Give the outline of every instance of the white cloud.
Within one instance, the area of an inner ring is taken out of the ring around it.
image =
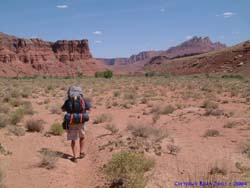
[[[160,11],[161,12],[165,12],[166,11],[165,8],[161,8]]]
[[[96,43],[94,44],[101,44],[103,42],[99,40],[98,40],[94,42]]]
[[[190,36],[186,36],[186,40],[187,38],[188,40],[192,38],[192,36],[188,35]]]
[[[64,9],[68,8],[68,5],[57,5],[56,7],[60,9]]]
[[[235,15],[235,13],[231,12],[224,12],[223,15],[226,19],[227,18],[231,17]]]
[[[221,16],[225,18],[229,18],[237,14],[233,12],[225,12],[221,14],[217,14],[216,17],[220,17]]]
[[[98,35],[102,35],[103,34],[102,31],[94,31],[93,34]]]

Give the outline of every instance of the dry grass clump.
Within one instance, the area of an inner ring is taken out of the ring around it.
[[[15,135],[16,136],[24,136],[26,132],[25,129],[21,128],[23,127],[12,126],[8,126],[8,132]]]
[[[0,107],[0,113],[7,113],[11,110],[10,109],[9,105],[5,104],[1,104]]]
[[[9,117],[5,114],[0,114],[0,128],[2,128],[6,127],[9,121]]]
[[[40,119],[32,119],[34,118],[27,120],[26,125],[27,130],[30,132],[42,132],[44,129],[44,121]]]
[[[0,188],[4,188],[5,187],[4,184],[4,173],[1,167],[0,168]]]
[[[237,122],[228,122],[222,127],[227,128],[233,128],[237,126]]]
[[[99,115],[94,119],[93,123],[96,124],[102,123],[105,122],[109,122],[113,119],[112,118],[111,114],[104,113]]]
[[[124,151],[113,155],[112,158],[104,168],[104,171],[107,176],[110,183],[110,187],[116,188],[120,187],[133,188],[144,188],[146,185],[147,181],[147,177],[145,177],[145,173],[154,167],[154,161],[150,159],[148,159],[144,156],[143,155],[131,152]]]
[[[23,118],[25,114],[25,113],[24,109],[20,108],[16,109],[15,111],[11,112],[10,117],[10,122],[15,125],[20,122]]]
[[[58,136],[61,136],[64,132],[64,130],[61,123],[58,123],[56,122],[51,125],[51,129],[50,130],[51,134]]]
[[[240,144],[239,148],[240,148],[242,154],[246,155],[249,159],[250,157],[250,140],[248,140]]]
[[[104,128],[107,130],[111,132],[111,134],[115,134],[120,130],[113,124],[106,124]]]
[[[39,166],[43,168],[50,169],[52,169],[56,167],[56,164],[58,160],[61,156],[62,155],[58,153],[58,152],[50,150],[46,148],[42,149],[40,153],[41,153],[41,161]]]
[[[25,114],[32,115],[35,113],[32,105],[31,102],[27,101],[23,101],[25,102],[22,102],[22,108],[24,109],[25,113]]]
[[[206,109],[217,109],[218,108],[218,104],[213,102],[213,101],[206,100],[205,102],[204,100],[202,107]]]
[[[167,145],[167,149],[169,150],[169,154],[173,155],[177,155],[178,152],[179,154],[180,148],[180,147],[176,145],[172,144],[168,144],[170,145]]]
[[[11,155],[13,153],[9,151],[4,148],[1,144],[0,142],[0,154],[7,156],[7,155]]]
[[[53,114],[61,114],[62,112],[61,107],[58,105],[54,105],[56,106],[52,106],[50,109],[50,112]]]
[[[164,114],[165,115],[173,113],[175,109],[176,108],[171,105],[168,105],[166,106],[161,110],[161,114]]]
[[[227,169],[218,167],[219,166],[215,166],[211,168],[209,172],[210,175],[220,174],[224,176],[227,174]]]
[[[216,137],[220,135],[219,131],[214,129],[211,129],[207,130],[203,136],[206,137]]]
[[[149,125],[132,124],[129,124],[127,128],[130,132],[131,130],[132,135],[136,137],[148,138],[152,138],[157,142],[167,137],[168,136],[166,132],[160,129],[155,128]]]

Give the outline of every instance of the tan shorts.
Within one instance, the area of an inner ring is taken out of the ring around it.
[[[82,125],[69,125],[69,129],[67,131],[67,140],[76,140],[80,138],[84,138],[85,136],[85,128],[84,124],[80,124]]]

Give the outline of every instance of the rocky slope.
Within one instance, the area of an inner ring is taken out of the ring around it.
[[[94,73],[95,71],[105,69],[105,66],[93,59],[88,45],[88,40],[74,40],[68,41],[64,40],[55,42],[56,43],[44,41],[40,39],[28,39],[20,38],[2,33],[0,33],[0,76],[15,76],[20,74],[23,75],[44,74],[53,75],[73,75],[77,72],[82,72],[88,74]]]
[[[153,71],[160,73],[177,74],[177,75],[184,74],[210,73],[220,72],[229,73],[250,73],[250,41],[247,41],[240,44],[231,47],[223,48],[223,49],[198,55],[179,58],[166,58],[166,56],[160,56],[153,58],[150,62],[145,65],[145,68],[150,69]]]
[[[169,58],[174,58],[184,56],[191,56],[189,55],[199,54],[207,52],[214,51],[222,49],[226,47],[227,46],[219,42],[217,42],[213,43],[210,39],[209,37],[203,37],[205,38],[195,36],[191,39],[182,43],[181,44],[174,47],[169,48],[169,49],[161,54],[162,55],[166,56]]]
[[[193,38],[178,45],[174,47],[172,47],[165,51],[145,51],[135,55],[133,55],[128,58],[124,58],[102,59],[97,59],[101,61],[106,65],[117,71],[129,72],[134,73],[143,71],[142,70],[144,65],[150,62],[155,59],[167,59],[181,57],[186,56],[190,56],[199,54],[207,52],[214,51],[222,49],[226,47],[226,45],[219,43],[221,42],[217,42],[213,43],[208,37],[201,38],[203,37],[193,37]]]

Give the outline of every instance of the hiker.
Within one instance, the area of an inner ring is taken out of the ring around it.
[[[83,151],[85,135],[85,124],[89,119],[89,117],[86,110],[90,110],[91,106],[91,104],[87,100],[83,98],[83,92],[81,88],[82,87],[72,86],[68,89],[68,98],[64,103],[63,107],[62,105],[62,110],[67,112],[64,118],[63,127],[63,128],[67,130],[67,140],[71,140],[71,145],[73,154],[73,158],[71,159],[73,162],[77,162],[76,151],[76,142],[79,138],[80,152],[79,158],[81,159],[85,157],[85,153]]]

